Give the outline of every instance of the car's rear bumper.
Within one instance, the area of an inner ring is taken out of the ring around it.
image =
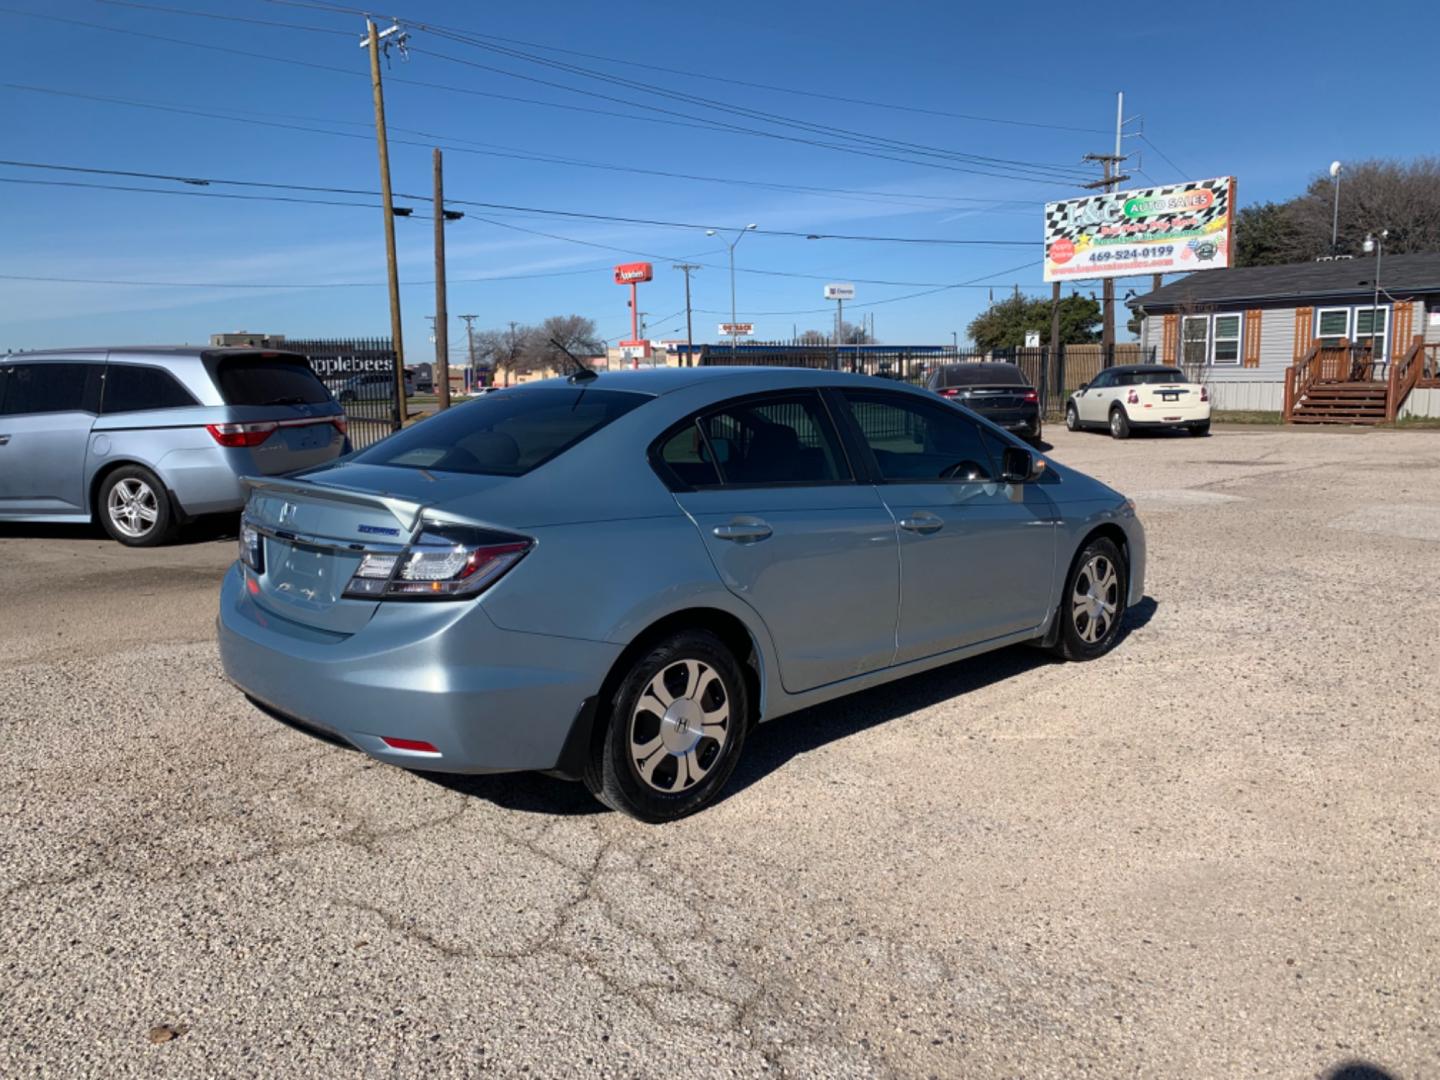
[[[989,411],[978,409],[974,410],[977,414],[1010,432],[1025,437],[1038,437],[1041,432],[1042,422],[1038,406],[1033,406],[1023,409],[1010,409]]]
[[[379,760],[414,769],[472,773],[551,769],[560,765],[568,736],[584,701],[595,694],[621,649],[620,645],[499,630],[476,602],[380,604],[374,617],[356,634],[334,634],[297,624],[261,607],[250,594],[238,563],[225,575],[217,631],[224,674],[241,690],[274,711],[338,737]],[[387,737],[429,742],[437,753],[397,749],[382,741]]]
[[[1211,405],[1207,402],[1178,406],[1167,404],[1156,404],[1151,407],[1128,405],[1126,411],[1131,427],[1167,427],[1193,425],[1208,422],[1211,417]]]

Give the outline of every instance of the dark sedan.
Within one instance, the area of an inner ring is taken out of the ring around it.
[[[941,396],[964,405],[999,426],[1033,443],[1040,442],[1042,426],[1038,393],[1017,365],[999,362],[975,362],[944,366],[933,373],[927,383],[928,388]]]

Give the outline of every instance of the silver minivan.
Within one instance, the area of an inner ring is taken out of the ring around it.
[[[241,476],[274,476],[328,462],[349,450],[344,412],[301,355],[287,352],[181,346],[72,349],[0,355],[0,522],[101,523],[113,539],[134,547],[168,542],[184,522],[199,515],[239,510],[246,501]]]

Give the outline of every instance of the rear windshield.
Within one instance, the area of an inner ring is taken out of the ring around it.
[[[1117,385],[1144,385],[1161,384],[1188,381],[1181,370],[1173,368],[1156,368],[1117,373]]]
[[[266,356],[258,355],[221,357],[215,367],[217,381],[224,403],[234,406],[306,405],[328,403],[332,398],[303,357]]]
[[[632,392],[566,387],[515,388],[496,392],[421,421],[357,454],[352,460],[361,463],[473,474],[517,476],[526,473],[587,438],[596,431],[648,400],[648,396]]]
[[[946,367],[944,374],[943,386],[985,385],[1029,385],[1020,368],[1010,364],[990,363],[974,363]]]

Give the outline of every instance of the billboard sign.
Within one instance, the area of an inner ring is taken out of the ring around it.
[[[749,336],[754,334],[754,323],[719,323],[718,328],[719,334],[723,336]]]
[[[645,262],[621,264],[614,267],[614,283],[625,285],[651,281],[653,277],[653,267],[651,263]]]
[[[853,300],[855,296],[855,289],[854,284],[838,283],[824,285],[824,298],[828,300]]]
[[[1046,204],[1044,234],[1045,255],[1044,278],[1046,282],[1227,268],[1232,265],[1235,194],[1235,178],[1222,177],[1159,187],[1105,193]]]

